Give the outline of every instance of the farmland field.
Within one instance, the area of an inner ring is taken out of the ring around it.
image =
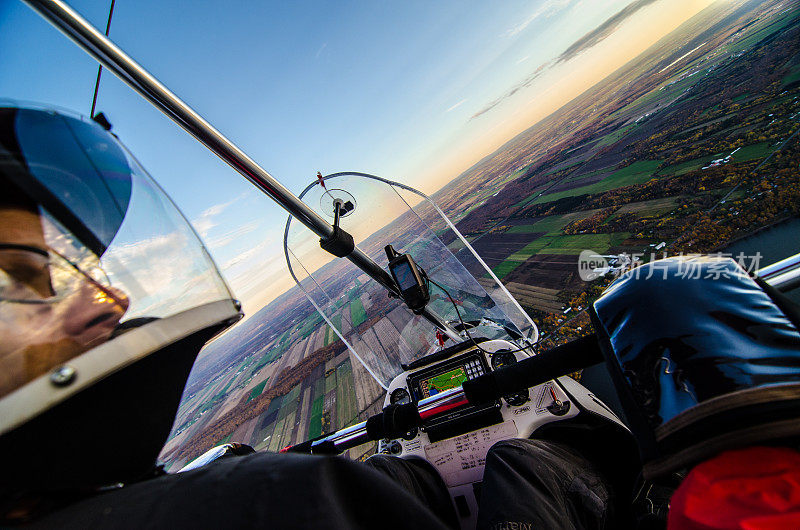
[[[539,197],[533,201],[534,205],[552,201],[566,197],[584,194],[588,194],[611,190],[624,186],[645,182],[656,177],[655,171],[661,163],[661,160],[648,160],[636,162],[616,171],[608,177],[596,183],[586,186],[577,187],[567,191],[546,194]]]
[[[366,320],[366,313],[362,302],[360,298],[355,298],[351,303],[350,308],[352,323],[353,327],[356,327],[362,323]]]

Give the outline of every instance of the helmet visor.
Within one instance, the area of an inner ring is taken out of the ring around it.
[[[115,137],[92,122],[49,111],[30,109],[0,108],[0,309],[0,398],[63,363],[117,337],[126,330],[212,302],[231,299],[230,292],[195,232],[172,202]]]

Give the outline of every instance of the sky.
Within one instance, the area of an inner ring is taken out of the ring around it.
[[[117,0],[110,32],[112,40],[294,193],[299,193],[316,175],[350,170],[371,173],[433,193],[490,152],[594,85],[709,4],[712,0],[554,0],[489,2],[448,0],[395,2],[231,1]],[[199,233],[249,316],[291,285],[281,249],[285,212],[109,72],[104,70],[96,108],[107,115],[116,134],[174,200]],[[43,103],[89,115],[98,64],[19,0],[0,1],[0,98]],[[103,31],[110,1],[72,0],[69,5]]]

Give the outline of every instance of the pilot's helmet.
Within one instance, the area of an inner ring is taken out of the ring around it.
[[[592,320],[629,426],[637,439],[643,462],[643,477],[650,479],[685,470],[721,451],[755,445],[784,443],[800,435],[800,314],[791,302],[761,279],[751,277],[732,257],[689,255],[656,260],[621,275],[592,306]]]
[[[240,318],[240,309],[196,233],[173,203],[115,137],[95,122],[48,109],[0,107],[0,456],[0,498],[10,492],[46,488],[95,487],[136,478],[151,467],[170,430],[189,370],[203,343]]]

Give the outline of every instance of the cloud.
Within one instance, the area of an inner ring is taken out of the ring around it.
[[[514,37],[526,29],[533,21],[542,16],[549,17],[556,13],[561,8],[571,2],[571,0],[550,0],[538,7],[531,15],[521,22],[510,28],[502,34],[502,37]]]
[[[627,6],[608,19],[595,29],[587,33],[567,48],[556,60],[556,64],[568,61],[584,51],[594,46],[612,34],[623,22],[641,9],[657,1],[658,0],[636,0]]]
[[[502,97],[495,100],[485,107],[471,116],[470,120],[477,118],[482,115],[488,112],[501,103],[505,96]]]
[[[173,231],[130,242],[112,245],[103,256],[104,267],[112,284],[127,294],[132,302],[126,317],[143,316],[163,317],[188,308],[220,298],[221,293],[211,264],[191,236],[181,231]]]
[[[540,10],[521,23],[513,27],[506,31],[503,35],[505,37],[512,37],[517,35],[527,28],[528,25],[541,15]]]
[[[205,243],[210,247],[217,249],[221,248],[241,238],[241,237],[258,229],[261,223],[258,221],[252,221],[220,235],[205,239]]]
[[[587,33],[572,44],[554,60],[542,64],[526,78],[499,97],[471,116],[470,120],[477,118],[490,111],[515,94],[520,90],[529,86],[543,74],[545,70],[561,63],[566,62],[594,46],[612,34],[626,20],[641,9],[659,0],[635,0],[627,6],[608,19],[595,29]],[[569,2],[565,0],[554,0],[543,5],[530,17],[505,34],[514,31],[518,32],[523,30],[534,20],[540,16],[551,16]],[[577,10],[583,2],[578,2],[573,6],[573,10]],[[528,57],[518,60],[517,64],[524,62]]]
[[[274,238],[265,238],[261,243],[235,256],[222,265],[222,270],[227,271],[232,268],[251,259],[257,255],[264,252],[267,248],[274,243]],[[272,260],[274,255],[283,258],[282,253],[273,252],[262,260],[255,264],[250,268],[254,270],[259,269],[264,266],[265,263]]]
[[[462,99],[462,100],[450,107],[445,111],[448,112],[449,112],[457,108],[467,101],[467,99]]]
[[[542,64],[521,82],[514,86],[501,96],[490,103],[482,109],[471,116],[470,120],[478,117],[488,112],[508,98],[509,98],[515,94],[520,90],[529,86],[538,78],[543,74],[546,69],[553,65],[553,61],[549,61]]]
[[[276,296],[295,285],[287,270],[283,252],[271,252],[263,261],[259,261],[258,267],[248,267],[233,275],[228,270],[228,276],[233,290],[245,306],[245,313],[253,314]]]
[[[216,218],[232,205],[245,197],[245,192],[227,202],[214,205],[203,211],[198,217],[191,221],[193,227],[204,240],[207,237],[211,229],[219,224]]]

